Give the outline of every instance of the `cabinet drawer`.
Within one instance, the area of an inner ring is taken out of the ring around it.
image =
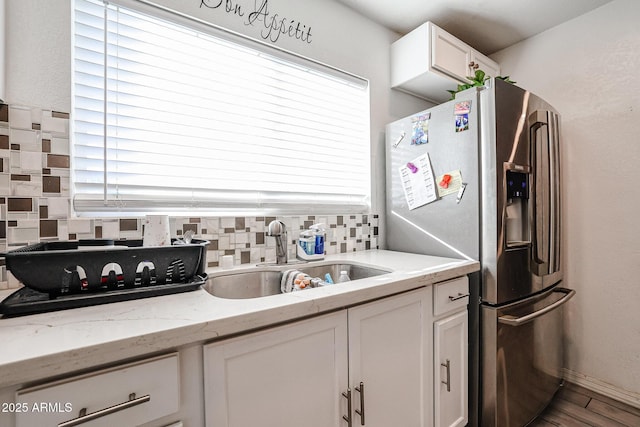
[[[443,314],[463,309],[468,304],[469,298],[469,292],[468,277],[465,276],[448,281],[439,283],[434,285],[434,316],[439,316]]]
[[[87,417],[75,424],[83,427],[139,425],[176,412],[179,407],[179,372],[178,353],[168,355],[103,370],[26,389],[20,390],[16,393],[16,404],[25,410],[16,413],[16,427],[25,427],[56,426],[67,421],[78,418],[82,414]]]

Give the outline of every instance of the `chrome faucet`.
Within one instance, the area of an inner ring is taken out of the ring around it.
[[[276,241],[276,264],[286,264],[288,255],[287,252],[287,234],[286,227],[284,223],[278,220],[275,220],[270,222],[268,226],[267,235],[275,237]]]

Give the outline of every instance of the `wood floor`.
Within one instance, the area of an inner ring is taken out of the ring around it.
[[[578,386],[568,383],[561,389],[545,412],[532,423],[530,427],[583,427],[587,426],[596,427],[640,427],[640,409],[632,407]]]

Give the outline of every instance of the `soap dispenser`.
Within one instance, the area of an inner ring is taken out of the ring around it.
[[[324,252],[325,232],[323,224],[314,224],[307,230],[305,230],[300,233],[296,247],[296,256],[298,259],[307,261],[320,260],[324,259]]]
[[[310,230],[311,230],[315,239],[315,244],[314,253],[317,255],[324,255],[324,251],[325,233],[324,224],[321,223],[310,226]]]
[[[298,246],[302,252],[306,255],[311,255],[315,254],[315,237],[311,230],[305,230],[300,233],[298,241]]]

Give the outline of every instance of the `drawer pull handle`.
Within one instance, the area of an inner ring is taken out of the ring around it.
[[[468,297],[471,295],[468,293],[465,294],[459,293],[458,292],[457,296],[450,296],[448,297],[451,302]]]
[[[451,373],[450,360],[446,358],[446,363],[441,363],[441,366],[446,368],[446,381],[441,381],[441,383],[446,385],[447,391],[448,392],[452,391],[451,390]]]
[[[78,417],[58,424],[58,427],[72,427],[115,413],[150,401],[150,395],[145,395],[141,397],[137,398],[134,392],[129,395],[129,400],[88,414],[86,412],[86,408],[81,409]]]
[[[347,409],[348,415],[343,415],[343,419],[347,422],[348,427],[352,427],[352,393],[350,388],[348,388],[346,393],[342,391],[342,396],[346,398],[348,407]]]
[[[360,381],[360,385],[359,387],[355,386],[355,390],[360,393],[360,410],[356,409],[355,412],[357,414],[361,417],[361,425],[364,426],[365,424],[365,407],[364,398],[365,400],[364,393],[364,383]]]

